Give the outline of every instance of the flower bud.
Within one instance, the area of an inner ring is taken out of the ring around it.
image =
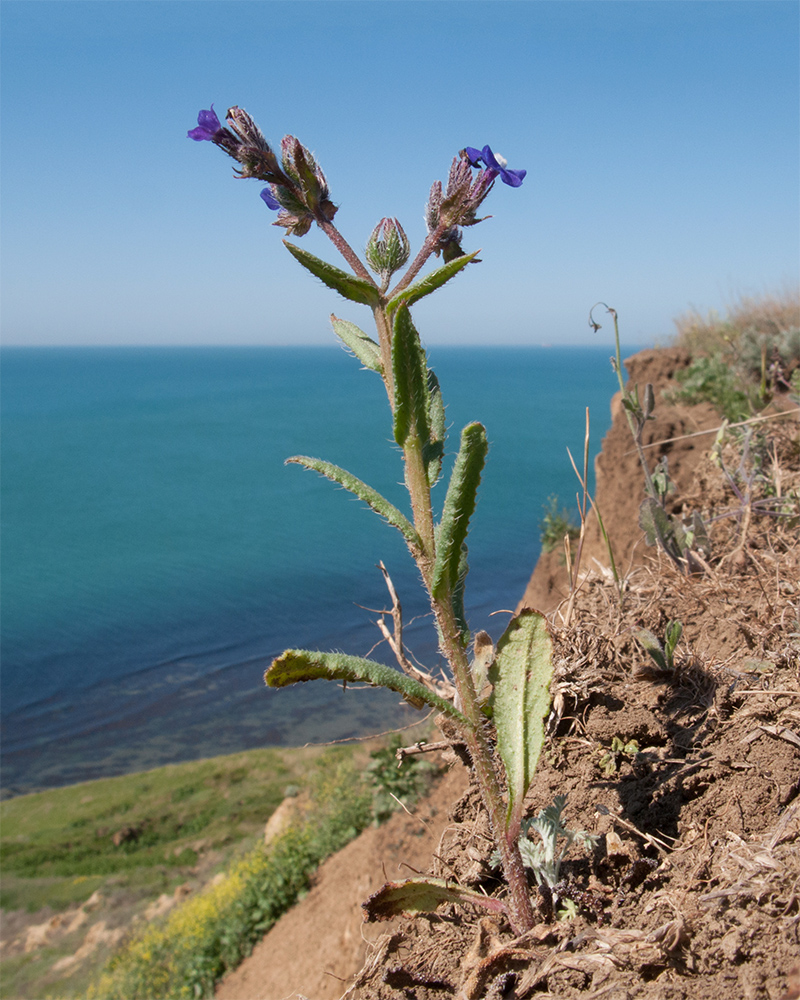
[[[381,277],[384,282],[388,282],[392,274],[401,268],[407,263],[410,253],[410,245],[407,237],[399,222],[393,218],[383,218],[374,229],[366,246],[365,255],[367,261],[371,268]]]

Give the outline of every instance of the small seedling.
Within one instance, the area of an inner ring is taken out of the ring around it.
[[[680,621],[672,620],[666,626],[663,644],[652,631],[644,628],[635,628],[633,632],[635,636],[652,658],[660,670],[667,673],[674,672],[674,652],[682,633],[682,625]]]
[[[536,817],[523,821],[520,848],[524,866],[532,871],[538,885],[554,889],[561,880],[560,871],[562,861],[574,842],[588,851],[596,845],[597,837],[582,830],[570,830],[565,826],[562,814],[567,801],[565,796],[555,796],[552,804],[542,809]],[[533,839],[530,835],[531,830],[538,834],[540,843]],[[492,859],[495,864],[499,864],[499,854],[495,854]],[[562,839],[565,843],[559,848],[559,843]]]
[[[634,756],[641,751],[637,740],[633,739],[626,742],[621,737],[613,737],[610,749],[604,751],[599,761],[599,765],[607,778],[617,773],[620,755]]]

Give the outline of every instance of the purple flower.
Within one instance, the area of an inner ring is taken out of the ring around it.
[[[201,110],[198,115],[198,127],[189,131],[186,136],[196,141],[209,141],[213,140],[215,134],[221,130],[222,126],[213,108],[213,103],[209,110]]]
[[[273,195],[270,187],[266,187],[260,192],[260,196],[271,211],[278,211],[282,208],[280,204]]]
[[[501,156],[494,154],[490,146],[486,145],[481,151],[473,147],[466,147],[465,153],[471,165],[476,166],[482,161],[493,177],[500,176],[503,182],[513,187],[519,187],[526,175],[527,170],[511,170],[507,168],[507,161]]]

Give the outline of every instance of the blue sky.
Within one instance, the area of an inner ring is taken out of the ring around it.
[[[793,1],[615,0],[443,0],[276,0],[133,0],[5,0],[2,5],[3,342],[10,344],[330,344],[329,312],[368,326],[369,313],[318,285],[290,258],[253,181],[233,180],[231,160],[210,144],[186,139],[200,108],[246,107],[274,144],[289,131],[314,150],[329,179],[340,230],[359,250],[382,215],[397,215],[415,246],[424,238],[423,209],[432,180],[445,179],[451,158],[462,146],[488,144],[529,175],[519,190],[497,184],[486,206],[493,218],[466,232],[465,249],[483,248],[482,261],[415,309],[418,325],[427,343],[591,343],[586,316],[599,298],[619,309],[624,340],[636,345],[668,338],[674,316],[692,307],[703,311],[796,282],[798,273],[799,6]],[[318,231],[301,240],[308,250],[336,261],[336,252]]]

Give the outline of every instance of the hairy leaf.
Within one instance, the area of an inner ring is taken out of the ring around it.
[[[447,492],[437,538],[436,560],[433,571],[432,596],[438,600],[457,586],[463,547],[468,531],[469,521],[476,506],[477,492],[488,449],[485,428],[479,423],[472,423],[463,428],[460,448],[453,470]]]
[[[331,321],[335,333],[366,368],[381,373],[383,368],[381,358],[379,345],[363,331],[352,322],[338,318],[332,314]]]
[[[495,658],[488,675],[494,687],[491,703],[497,732],[497,748],[506,769],[508,790],[508,826],[511,837],[516,837],[519,829],[524,798],[532,780],[545,737],[545,723],[550,707],[550,686],[553,670],[553,645],[545,617],[536,610],[524,610],[510,622],[498,644]]]
[[[402,695],[404,699],[418,707],[423,703],[434,708],[460,723],[466,723],[465,718],[452,704],[430,690],[418,681],[387,666],[367,659],[342,654],[290,649],[274,660],[265,674],[265,683],[271,687],[283,687],[296,683],[319,679],[338,680],[346,682],[362,682],[374,686],[386,687]]]
[[[633,633],[661,670],[667,672],[668,670],[668,663],[664,648],[656,635],[649,630],[644,628],[634,628]]]
[[[403,304],[408,306],[434,291],[443,285],[458,273],[468,264],[474,260],[480,251],[478,250],[470,254],[461,256],[440,267],[413,284],[404,289],[391,299],[387,305],[387,311],[390,312]]]
[[[419,912],[431,912],[444,903],[468,903],[482,907],[496,913],[503,913],[507,909],[501,900],[461,887],[448,880],[432,878],[413,878],[397,882],[390,882],[374,893],[362,904],[367,922],[387,920],[399,915],[412,915]]]
[[[402,447],[410,435],[415,433],[423,447],[428,444],[430,437],[429,411],[430,407],[427,360],[407,307],[399,308],[395,317],[392,350],[395,396],[394,429],[395,441]]]
[[[286,464],[299,464],[306,468],[317,472],[344,487],[366,503],[389,523],[400,531],[413,551],[422,551],[422,544],[420,538],[410,521],[393,505],[375,490],[356,477],[340,467],[326,461],[305,456],[293,456],[286,460]]]
[[[659,542],[666,550],[666,543],[672,531],[672,526],[669,517],[660,504],[651,497],[647,497],[642,503],[639,510],[639,525],[645,533],[647,546],[652,546]]]
[[[423,455],[429,484],[432,488],[437,481],[441,472],[446,434],[446,419],[439,381],[434,372],[428,368],[427,376],[428,382],[430,422],[430,441],[423,447]]]
[[[308,270],[325,284],[346,298],[353,301],[371,306],[378,304],[380,297],[380,293],[376,285],[364,279],[348,273],[331,264],[320,259],[296,245],[284,240],[284,244],[292,255]]]

